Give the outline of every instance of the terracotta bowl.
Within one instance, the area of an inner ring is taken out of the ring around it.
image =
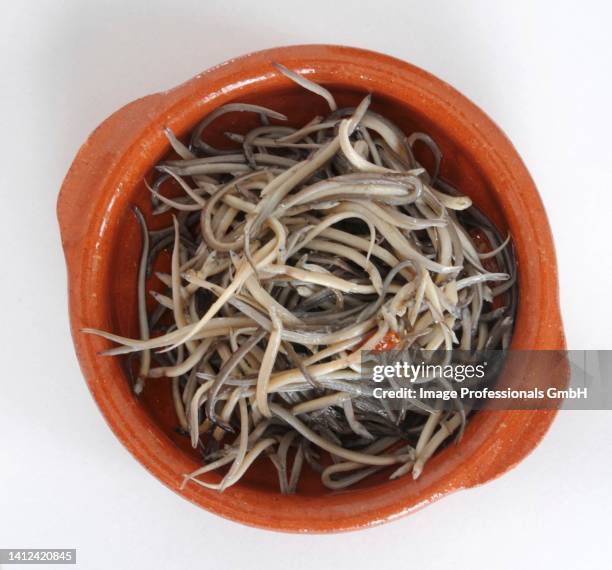
[[[311,45],[272,49],[244,56],[211,69],[169,91],[148,96],[126,105],[102,123],[81,147],[64,181],[58,201],[58,215],[68,270],[70,313],[72,332],[80,365],[92,393],[111,428],[128,450],[160,481],[190,501],[214,513],[249,525],[293,532],[329,532],[367,527],[409,513],[451,492],[490,481],[518,463],[538,444],[554,418],[554,411],[511,411],[479,412],[471,419],[460,444],[447,446],[429,462],[419,481],[408,477],[390,482],[384,477],[367,481],[356,489],[334,493],[322,488],[316,475],[308,476],[295,496],[279,495],[271,462],[264,460],[246,480],[220,494],[194,485],[179,489],[183,476],[200,465],[186,438],[177,434],[168,380],[151,381],[139,399],[133,394],[122,361],[97,355],[110,344],[103,339],[81,333],[82,327],[96,327],[129,336],[138,336],[135,287],[140,238],[129,205],[136,203],[150,216],[149,198],[142,180],[170,149],[161,128],[168,125],[181,137],[214,108],[232,101],[260,103],[285,113],[298,125],[326,110],[319,98],[292,85],[269,64],[278,61],[333,89],[341,106],[355,104],[368,92],[374,93],[374,106],[408,132],[417,129],[433,136],[444,153],[442,175],[469,196],[503,230],[512,232],[519,264],[519,302],[513,347],[527,349],[563,349],[564,339],[558,301],[556,260],[550,229],[542,203],[530,175],[509,140],[481,110],[446,83],[405,62],[373,52],[339,46]],[[247,114],[226,115],[207,136],[221,144],[223,130],[253,127]]]

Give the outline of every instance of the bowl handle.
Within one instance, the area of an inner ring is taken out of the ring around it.
[[[105,189],[112,183],[111,179],[128,150],[150,125],[153,117],[158,116],[162,109],[168,106],[166,93],[147,96],[127,104],[109,117],[94,130],[79,150],[63,182],[57,201],[57,213],[64,252],[69,273],[80,272],[78,253],[89,236],[89,228]]]
[[[532,410],[486,411],[480,413],[503,416],[503,420],[493,422],[494,432],[489,434],[483,446],[470,456],[475,465],[470,471],[467,486],[472,487],[485,483],[498,477],[520,462],[536,448],[550,427],[559,407],[549,409]],[[547,350],[559,357],[558,363],[540,378],[539,387],[543,389],[548,386],[553,386],[558,389],[565,389],[570,383],[570,366],[566,351],[565,337],[561,325],[547,339]],[[561,316],[557,309],[557,320],[561,323]],[[500,441],[505,442],[503,446],[498,445]]]

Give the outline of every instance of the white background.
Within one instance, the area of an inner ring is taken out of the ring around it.
[[[70,1],[26,2],[2,0],[0,15],[1,210],[2,292],[0,430],[0,547],[77,548],[80,568],[353,568],[547,568],[551,567],[610,568],[612,553],[609,516],[612,512],[612,412],[562,412],[539,448],[513,471],[482,488],[455,494],[413,516],[370,530],[331,536],[290,536],[243,527],[198,509],[166,489],[133,460],[109,431],[87,390],[77,365],[68,329],[65,272],[55,214],[55,201],[62,179],[76,151],[91,130],[110,113],[134,98],[170,87],[219,62],[253,50],[292,43],[339,43],[379,50],[414,63],[447,80],[484,109],[505,130],[525,160],[541,192],[553,228],[560,265],[562,307],[570,349],[612,348],[610,299],[612,208],[612,58],[611,11],[609,2],[441,1],[224,1]]]

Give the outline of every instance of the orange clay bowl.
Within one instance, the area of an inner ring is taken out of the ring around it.
[[[266,50],[235,59],[207,71],[169,91],[151,95],[126,105],[103,122],[82,145],[65,179],[58,200],[58,215],[68,270],[71,327],[78,358],[87,383],[109,425],[126,448],[162,483],[192,502],[218,515],[254,526],[293,532],[330,532],[368,527],[410,513],[452,492],[487,482],[509,470],[536,447],[553,420],[555,411],[479,411],[470,420],[461,443],[445,447],[431,459],[417,482],[409,476],[388,482],[384,473],[348,490],[333,493],[321,485],[317,474],[305,472],[296,496],[282,496],[277,490],[277,477],[270,461],[262,458],[240,483],[221,493],[192,484],[181,490],[182,477],[202,464],[187,438],[178,434],[168,379],[150,380],[140,398],[133,394],[123,361],[97,354],[112,345],[107,340],[80,332],[83,327],[96,327],[127,336],[138,336],[136,281],[140,244],[139,228],[129,207],[136,203],[145,213],[153,229],[159,223],[151,217],[150,197],[142,181],[170,150],[162,128],[168,126],[180,137],[186,135],[201,119],[217,107],[233,101],[257,103],[287,114],[291,124],[301,125],[327,109],[324,100],[292,84],[271,66],[272,61],[280,62],[332,90],[341,106],[356,105],[368,91],[373,94],[373,109],[385,114],[408,133],[416,129],[430,134],[443,150],[442,176],[472,198],[503,232],[511,231],[519,266],[519,304],[512,347],[516,349],[563,349],[565,345],[558,301],[557,269],[551,233],[541,199],[521,158],[501,130],[477,107],[449,85],[414,66],[382,54],[341,46],[307,45]],[[253,128],[256,119],[248,113],[234,113],[217,120],[204,135],[212,144],[228,144],[222,132]],[[220,475],[211,472],[208,481],[219,481]]]

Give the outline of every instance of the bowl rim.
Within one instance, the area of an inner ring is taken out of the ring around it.
[[[533,255],[523,257],[519,275],[531,289],[528,298],[522,298],[512,347],[555,350],[566,348],[559,307],[556,260],[551,232],[539,194],[522,160],[506,136],[484,112],[448,84],[425,71],[393,57],[353,47],[326,45],[298,45],[262,50],[219,64],[170,90],[138,99],[115,112],[98,126],[79,150],[66,176],[58,198],[57,212],[68,272],[70,324],[78,360],[92,394],[110,427],[128,450],[161,482],[194,503],[221,516],[253,526],[291,532],[330,532],[368,527],[407,514],[453,491],[484,483],[509,470],[537,446],[555,417],[555,410],[479,412],[478,433],[468,424],[472,444],[455,453],[450,474],[439,467],[452,459],[443,452],[431,459],[433,476],[414,483],[418,491],[408,497],[397,484],[385,502],[350,513],[342,493],[320,499],[310,498],[289,504],[278,498],[248,490],[228,489],[223,495],[191,484],[181,490],[177,465],[186,465],[181,453],[150,421],[125,382],[115,381],[124,375],[117,360],[100,358],[98,352],[109,346],[105,340],[80,332],[86,326],[104,327],[106,308],[102,275],[108,270],[105,258],[114,230],[118,228],[117,215],[126,207],[128,191],[168,148],[161,127],[168,126],[180,134],[215,107],[250,92],[262,85],[280,86],[284,80],[269,63],[277,60],[321,82],[344,81],[365,91],[384,84],[386,94],[392,93],[405,103],[407,91],[428,109],[428,116],[446,120],[466,141],[466,148],[486,174],[504,185],[505,195],[499,196],[505,215],[524,226],[519,237],[533,247]],[[368,492],[360,493],[365,502]],[[282,510],[283,518],[273,515]]]

